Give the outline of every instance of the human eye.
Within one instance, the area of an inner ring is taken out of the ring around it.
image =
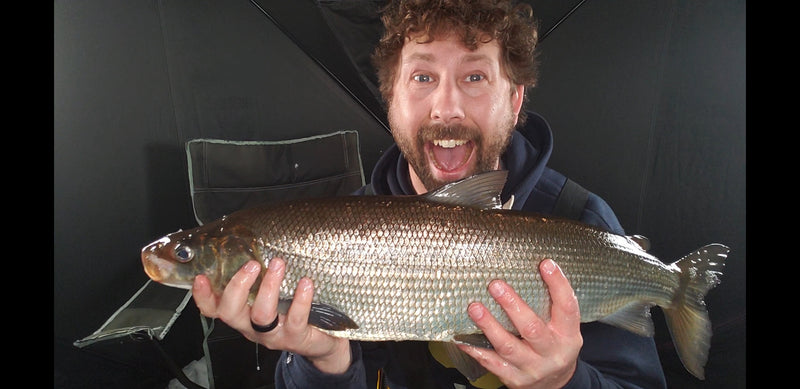
[[[413,76],[413,80],[418,81],[416,82],[424,83],[431,82],[431,77],[428,75],[424,74],[421,74]]]
[[[479,82],[485,79],[485,76],[484,76],[480,74],[472,74],[468,76],[467,76],[465,80],[465,81],[470,82]]]

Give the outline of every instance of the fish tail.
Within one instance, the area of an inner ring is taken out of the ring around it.
[[[701,380],[705,378],[704,369],[709,353],[711,333],[711,325],[704,298],[708,291],[720,283],[719,277],[730,248],[720,244],[709,244],[698,249],[682,258],[674,263],[680,270],[680,285],[672,300],[671,306],[663,308],[667,326],[674,342],[680,360],[690,373]]]

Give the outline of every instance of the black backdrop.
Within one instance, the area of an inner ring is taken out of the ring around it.
[[[125,1],[76,0],[54,3],[54,379],[56,388],[163,387],[171,377],[156,352],[145,345],[111,344],[77,350],[71,343],[93,332],[147,280],[137,255],[144,244],[165,233],[193,225],[183,143],[201,137],[240,140],[279,140],[350,129],[359,130],[366,174],[390,141],[364,56],[376,38],[374,12],[381,1]],[[678,362],[658,309],[654,309],[658,342],[671,387],[745,387],[746,204],[745,1],[586,1],[540,44],[542,72],[540,85],[532,91],[530,108],[544,115],[554,128],[555,142],[552,165],[608,200],[628,232],[649,236],[654,254],[668,262],[708,242],[721,242],[733,248],[721,283],[706,299],[715,329],[705,383],[692,378]],[[202,356],[199,321],[192,303],[163,343],[180,366]],[[572,1],[533,1],[545,32],[573,7]]]

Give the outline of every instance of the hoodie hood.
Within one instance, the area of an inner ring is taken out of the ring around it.
[[[503,202],[507,201],[513,193],[515,198],[513,209],[521,209],[534,189],[535,185],[541,177],[552,152],[553,142],[552,132],[548,123],[542,116],[533,112],[528,112],[528,117],[524,126],[518,128],[513,132],[511,141],[507,149],[501,157],[502,164],[509,173],[508,179],[501,195]],[[370,177],[374,193],[381,195],[410,195],[415,193],[410,180],[408,164],[395,143],[379,159]]]

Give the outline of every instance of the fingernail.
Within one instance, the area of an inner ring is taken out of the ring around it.
[[[281,271],[283,266],[283,262],[277,258],[274,258],[268,262],[268,268],[270,271],[277,272]]]
[[[468,306],[468,311],[470,315],[473,319],[478,320],[482,318],[484,312],[482,308],[476,303],[473,303]]]
[[[495,297],[497,297],[501,296],[506,293],[505,289],[502,284],[498,281],[494,281],[489,284],[489,290],[491,294]]]
[[[307,292],[312,289],[313,286],[313,282],[308,278],[303,277],[298,283],[300,288],[302,292]]]
[[[545,259],[542,263],[541,270],[542,271],[548,274],[554,274],[552,273],[556,270],[556,266],[553,261],[549,259]]]

